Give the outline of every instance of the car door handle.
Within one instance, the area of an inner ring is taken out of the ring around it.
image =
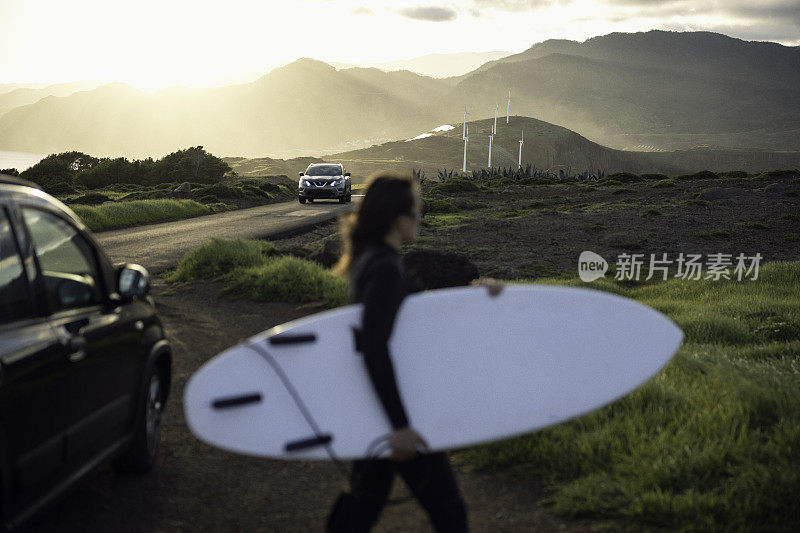
[[[86,339],[82,336],[75,335],[71,337],[68,342],[69,355],[68,356],[69,361],[73,363],[83,360],[86,356]]]

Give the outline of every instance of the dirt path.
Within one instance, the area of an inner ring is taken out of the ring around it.
[[[241,531],[321,531],[331,504],[345,484],[332,463],[277,461],[234,455],[205,445],[192,436],[185,424],[181,403],[183,388],[188,378],[204,361],[241,339],[278,324],[314,311],[287,304],[263,304],[217,297],[218,284],[198,284],[175,295],[162,295],[165,285],[156,278],[154,292],[167,334],[174,346],[173,389],[165,413],[161,453],[154,471],[143,477],[117,477],[109,465],[103,467],[33,523],[31,530],[47,532]],[[537,485],[497,475],[470,473],[455,465],[469,511],[473,531],[580,531],[585,530],[554,517],[537,504],[542,495]],[[376,532],[430,531],[426,516],[415,502],[386,508]],[[394,496],[407,495],[404,485],[397,481]]]

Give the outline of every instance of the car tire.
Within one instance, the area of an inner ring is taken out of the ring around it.
[[[339,202],[340,204],[344,204],[346,201],[346,196],[343,196],[339,198]]]
[[[351,192],[346,195],[346,202],[351,202],[352,198]]]
[[[164,404],[165,387],[162,374],[155,365],[146,376],[144,393],[141,400],[140,413],[135,425],[132,445],[124,454],[115,459],[113,463],[115,468],[118,472],[140,474],[150,471],[155,463],[160,441],[161,427]]]
[[[299,203],[301,204],[305,204],[306,202],[306,198],[302,197],[299,197]]]

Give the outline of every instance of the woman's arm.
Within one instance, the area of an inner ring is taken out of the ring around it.
[[[409,423],[398,389],[393,366],[388,349],[388,342],[391,335],[396,315],[403,298],[402,275],[398,266],[390,261],[386,261],[372,267],[364,280],[362,295],[363,310],[361,338],[361,346],[367,370],[377,394],[386,413],[395,429],[407,427]]]

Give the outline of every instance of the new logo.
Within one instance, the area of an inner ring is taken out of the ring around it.
[[[608,269],[608,263],[602,256],[590,251],[584,251],[580,254],[578,265],[580,279],[584,282],[591,282],[604,276]]]

